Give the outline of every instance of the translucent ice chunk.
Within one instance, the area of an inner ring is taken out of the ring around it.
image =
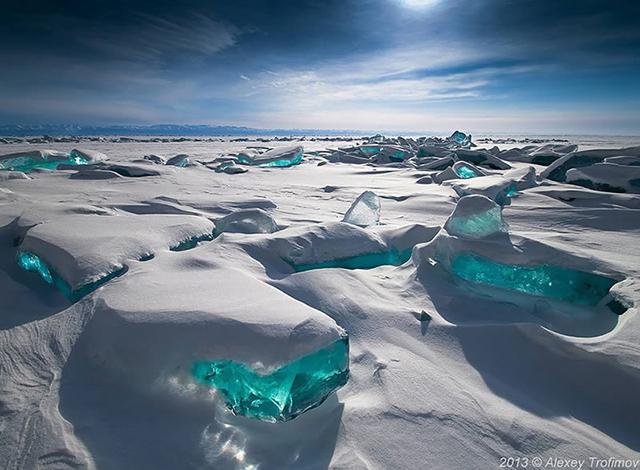
[[[38,168],[55,170],[61,165],[81,165],[88,164],[89,160],[78,154],[66,154],[61,152],[47,151],[32,151],[30,152],[23,152],[0,157],[0,170],[8,170],[29,173],[34,169]]]
[[[45,282],[49,284],[53,284],[53,277],[48,267],[41,258],[34,254],[29,252],[20,252],[17,259],[19,266],[23,269],[30,272],[37,272]]]
[[[126,271],[125,267],[119,268],[94,282],[83,285],[73,290],[67,282],[51,269],[42,258],[35,254],[30,252],[19,252],[17,256],[17,262],[20,267],[26,271],[38,273],[43,280],[48,284],[52,285],[62,292],[65,297],[71,302],[75,302],[92,292],[110,280],[121,275]]]
[[[455,209],[446,222],[444,227],[449,234],[460,238],[469,239],[480,239],[497,233],[506,232],[508,227],[503,219],[501,207],[490,199],[481,195],[470,195],[461,198],[458,202]]]
[[[456,130],[449,138],[449,140],[454,142],[459,145],[464,146],[469,146],[471,142],[471,136],[464,133]]]
[[[189,155],[185,154],[179,154],[167,160],[166,165],[171,166],[181,167],[183,168],[191,165]]]
[[[237,155],[238,163],[263,167],[286,167],[300,164],[303,160],[304,150],[302,146],[287,146],[273,149],[261,154],[252,154],[249,152],[243,152]]]
[[[343,222],[362,227],[366,227],[375,225],[379,222],[380,216],[380,201],[378,196],[372,191],[365,191],[356,199],[343,218]]]
[[[455,170],[456,172],[459,177],[465,179],[480,176],[475,173],[475,171],[470,168],[466,166],[461,166]]]
[[[343,258],[313,263],[297,264],[292,265],[295,271],[298,272],[328,268],[359,269],[370,269],[385,265],[389,265],[398,266],[403,264],[411,258],[412,250],[408,249],[401,251],[393,250],[381,252],[364,254]]]
[[[532,295],[549,297],[576,304],[583,305],[595,306],[608,294],[609,290],[617,281],[604,276],[559,267],[543,265],[531,266],[502,264],[489,259],[470,253],[463,253],[454,257],[451,263],[451,268],[454,274],[468,281],[517,291]]]
[[[267,213],[263,210],[258,208],[252,208],[235,212],[215,221],[216,229],[216,233],[226,232],[252,234],[255,233],[273,233],[279,229],[278,225],[274,219]]]
[[[223,396],[228,407],[236,414],[272,422],[290,420],[310,409],[320,405],[331,393],[347,383],[349,372],[349,356],[348,337],[345,336],[327,347],[300,358],[269,373],[261,374],[246,365],[229,360],[199,361],[193,365],[192,372],[197,381],[215,387]]]

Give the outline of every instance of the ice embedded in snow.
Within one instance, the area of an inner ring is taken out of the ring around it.
[[[0,170],[8,170],[28,173],[35,169],[41,168],[44,169],[57,169],[59,165],[85,165],[91,162],[89,158],[75,150],[70,154],[63,152],[48,150],[37,150],[33,151],[21,152],[0,156]]]
[[[475,194],[486,196],[502,206],[510,204],[510,198],[517,194],[517,185],[515,181],[506,178],[501,175],[490,175],[488,176],[479,177],[463,180],[459,179],[445,182],[444,184],[452,187],[460,197]]]
[[[346,382],[348,375],[348,345],[346,332],[329,317],[241,270],[216,261],[216,247],[212,244],[196,255],[183,254],[179,257],[158,257],[152,266],[145,262],[134,267],[115,285],[109,284],[96,293],[95,311],[88,329],[86,342],[92,360],[102,373],[144,392],[151,393],[149,383],[167,384],[176,376],[183,384],[190,381],[215,387],[226,404],[234,413],[267,421],[285,421],[323,402],[327,396]]]
[[[453,273],[461,278],[473,282],[518,291],[535,296],[541,296],[554,298],[577,305],[596,306],[608,293],[611,288],[617,281],[608,277],[591,273],[577,271],[556,266],[544,265],[515,265],[500,263],[473,253],[462,253],[454,256],[451,262],[451,268]]]
[[[362,227],[366,227],[378,224],[380,217],[380,199],[373,191],[365,191],[358,197],[347,211],[343,219],[343,222]]]
[[[640,193],[640,166],[625,166],[617,164],[607,163],[598,163],[591,166],[579,168],[574,168],[567,171],[566,178],[567,183],[579,185],[591,189],[601,191],[623,193]]]
[[[268,213],[263,210],[258,208],[240,210],[232,213],[215,221],[216,233],[221,233],[225,232],[250,234],[261,233],[271,233],[276,232],[279,228],[277,223]]]
[[[457,161],[452,167],[458,177],[464,179],[472,178],[480,176],[484,176],[487,174],[481,170],[473,165],[467,162]]]
[[[125,273],[127,268],[121,267],[114,270],[102,277],[93,281],[74,288],[70,286],[67,282],[48,266],[46,262],[39,256],[33,253],[24,251],[20,251],[17,256],[17,260],[18,264],[23,270],[37,273],[46,283],[55,287],[71,302],[76,302],[109,281]]]
[[[458,202],[453,212],[447,220],[444,226],[445,230],[450,234],[457,237],[465,239],[476,239],[483,238],[500,233],[506,232],[508,228],[502,217],[502,208],[492,200],[482,195],[469,195],[461,198]]]
[[[223,394],[228,407],[236,414],[260,419],[266,421],[287,421],[312,408],[320,405],[329,394],[347,383],[348,377],[348,339],[346,335],[327,347],[320,349],[265,374],[259,374],[244,364],[228,360],[198,361],[193,365],[193,374],[198,381],[214,387]]]
[[[80,215],[74,214],[52,220],[43,221],[29,229],[18,247],[19,251],[37,255],[50,271],[65,282],[69,289],[64,288],[59,282],[53,284],[63,291],[86,293],[85,286],[96,286],[97,283],[122,270],[128,261],[134,261],[163,249],[175,248],[181,244],[191,243],[195,240],[212,238],[214,223],[204,217],[185,215]]]
[[[238,174],[245,173],[249,170],[238,165],[234,161],[228,160],[230,161],[225,161],[219,164],[215,168],[215,173]]]
[[[458,160],[465,161],[477,165],[499,170],[506,170],[512,168],[510,164],[493,155],[487,151],[483,150],[477,150],[459,149],[455,151],[455,155]]]
[[[244,164],[265,167],[284,167],[296,165],[303,161],[304,150],[302,146],[298,145],[286,146],[280,147],[261,153],[254,151],[244,151],[237,155],[238,162]]]
[[[165,158],[161,156],[154,154],[148,154],[143,157],[143,159],[152,162],[152,163],[164,165],[166,162]]]
[[[559,182],[566,182],[566,174],[570,169],[590,166],[596,163],[600,163],[606,158],[620,156],[627,156],[640,157],[640,146],[620,149],[598,149],[581,151],[570,153],[557,160],[544,170],[541,174],[542,178],[547,178]]]
[[[166,165],[170,166],[174,166],[183,168],[191,165],[191,163],[189,155],[185,154],[178,154],[171,158],[166,161]]]

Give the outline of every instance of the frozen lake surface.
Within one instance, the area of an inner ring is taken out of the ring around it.
[[[640,317],[640,186],[635,186],[640,159],[640,137],[539,136],[474,136],[474,149],[451,140],[381,139],[246,141],[218,137],[211,141],[157,142],[20,142],[0,144],[0,155],[49,149],[65,153],[82,148],[86,163],[28,172],[0,171],[0,460],[9,468],[202,468],[225,469],[340,468],[344,469],[499,468],[501,457],[640,459]],[[251,147],[278,148],[266,155]],[[280,161],[292,166],[259,166]]]

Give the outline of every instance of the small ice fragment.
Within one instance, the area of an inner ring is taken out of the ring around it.
[[[186,167],[191,165],[189,156],[186,154],[179,154],[167,160],[166,165],[173,166],[182,167]]]
[[[481,195],[469,195],[461,198],[458,202],[455,209],[446,222],[444,227],[449,234],[464,239],[477,239],[484,238],[497,233],[506,232],[508,227],[502,217],[502,210],[500,206],[490,199]]]
[[[239,166],[233,161],[225,161],[220,164],[215,168],[215,172],[220,173],[233,174],[246,173],[248,170]]]
[[[356,199],[343,218],[343,222],[362,227],[366,227],[378,224],[380,217],[380,201],[378,196],[372,191],[365,191]]]

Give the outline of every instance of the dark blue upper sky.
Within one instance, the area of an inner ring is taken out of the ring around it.
[[[495,132],[640,134],[640,2],[609,0],[397,0],[197,1],[131,0],[60,1],[24,0],[5,7],[0,20],[0,123],[46,123],[119,124],[187,123],[228,124],[267,128],[323,128],[446,131],[454,128]]]

